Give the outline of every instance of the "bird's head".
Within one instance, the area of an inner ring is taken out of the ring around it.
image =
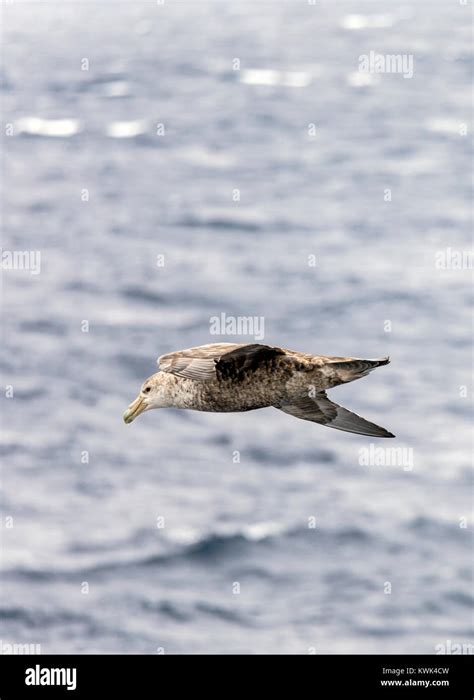
[[[130,423],[142,413],[151,409],[169,406],[169,402],[166,399],[166,389],[162,371],[158,372],[145,380],[136,399],[131,403],[123,415],[123,419],[126,424]]]

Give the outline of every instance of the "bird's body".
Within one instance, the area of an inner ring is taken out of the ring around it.
[[[389,359],[368,360],[346,357],[327,357],[258,344],[235,344],[224,343],[205,345],[160,356],[158,363],[161,371],[146,380],[140,394],[124,414],[124,422],[130,422],[140,413],[151,408],[170,407],[212,412],[241,412],[272,406],[297,417],[346,431],[379,437],[392,437],[392,434],[330,401],[325,393],[326,389],[361,378],[377,367],[388,363]]]

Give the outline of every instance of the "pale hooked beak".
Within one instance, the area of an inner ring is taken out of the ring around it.
[[[139,395],[129,406],[123,415],[123,419],[126,424],[130,423],[143,412],[148,408],[148,407],[143,397]]]

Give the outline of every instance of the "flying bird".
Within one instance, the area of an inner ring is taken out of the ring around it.
[[[314,355],[260,344],[243,344],[219,343],[200,346],[163,355],[157,359],[160,371],[152,375],[143,384],[139,394],[122,416],[126,424],[130,423],[142,413],[152,409],[170,407],[210,412],[241,412],[272,406],[295,417],[347,432],[376,437],[395,437],[392,433],[331,401],[326,394],[327,389],[362,378],[375,368],[389,363],[389,358],[365,359]]]

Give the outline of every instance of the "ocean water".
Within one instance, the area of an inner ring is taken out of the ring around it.
[[[39,644],[43,653],[436,653],[453,643],[472,644],[472,523],[470,519],[472,386],[470,313],[472,269],[455,261],[470,249],[470,7],[454,2],[178,2],[151,2],[7,2],[3,11],[3,251],[40,251],[40,269],[2,269],[2,553],[1,644]],[[397,439],[379,442],[298,420],[273,409],[227,415],[154,410],[125,427],[121,416],[162,353],[210,342],[254,342],[254,336],[211,335],[212,316],[264,317],[264,342],[315,353],[367,357],[390,355],[392,362],[364,379],[332,391],[333,399],[396,433]],[[412,73],[361,73],[358,58],[371,52],[412,57]],[[371,446],[405,450],[389,453],[366,464]]]

